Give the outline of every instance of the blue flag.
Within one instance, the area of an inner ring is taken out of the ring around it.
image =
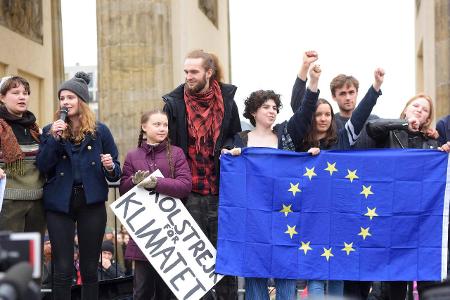
[[[449,155],[435,150],[414,150],[322,151],[318,156],[266,148],[246,148],[238,158],[227,155],[221,157],[219,223],[216,268],[217,273],[248,277],[333,280],[381,281],[440,280],[447,276],[448,215],[450,192],[448,165]]]

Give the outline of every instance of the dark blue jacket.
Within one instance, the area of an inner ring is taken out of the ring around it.
[[[97,123],[96,133],[95,136],[87,135],[81,144],[79,152],[80,166],[81,176],[86,198],[88,204],[103,202],[107,200],[108,190],[108,184],[106,179],[111,182],[118,181],[121,175],[121,171],[120,164],[118,160],[118,151],[114,140],[108,127],[101,123]],[[68,213],[70,204],[71,195],[73,184],[72,165],[71,158],[72,152],[71,143],[65,140],[57,141],[49,132],[51,123],[42,129],[43,131],[39,148],[39,152],[37,156],[37,167],[46,177],[46,182],[44,185],[44,206],[46,210],[58,211]],[[100,154],[111,154],[115,165],[113,176],[110,176],[106,170],[102,165],[100,158]]]
[[[438,140],[440,144],[441,145],[442,145],[448,141],[450,141],[450,115],[447,116],[439,120],[436,125],[436,128],[439,134],[439,138]]]

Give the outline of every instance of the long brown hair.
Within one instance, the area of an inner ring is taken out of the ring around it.
[[[82,142],[87,134],[92,134],[90,135],[95,136],[96,128],[96,121],[95,116],[88,104],[87,104],[78,97],[79,113],[78,115],[80,123],[80,127],[78,130],[74,130],[72,123],[68,117],[66,121],[68,125],[67,129],[63,131],[62,136],[65,139],[70,139],[77,144]],[[60,115],[60,110],[59,108],[55,115],[55,120],[58,120]]]
[[[145,139],[144,138],[145,132],[142,128],[142,125],[146,123],[152,115],[159,114],[165,115],[167,118],[167,114],[163,111],[159,109],[155,109],[155,110],[148,111],[142,114],[141,119],[141,124],[137,147],[141,147]],[[171,178],[174,178],[174,171],[175,173],[172,153],[172,149],[170,141],[167,134],[166,140],[167,144],[166,150],[166,154],[169,165],[170,174]]]
[[[331,123],[328,129],[324,138],[324,142],[323,147],[327,148],[336,143],[337,139],[337,129],[333,109],[330,103],[325,99],[319,98],[317,103],[315,112],[320,104],[326,104],[330,107],[331,113]],[[310,148],[315,147],[320,147],[319,143],[320,141],[316,139],[316,130],[317,126],[316,122],[315,113],[314,113],[311,123],[310,129],[303,141],[302,149],[306,151]]]
[[[405,112],[408,106],[415,100],[421,98],[423,98],[428,101],[430,108],[429,115],[427,121],[421,126],[420,131],[424,133],[425,133],[431,124],[433,120],[434,116],[434,109],[433,102],[431,97],[423,93],[419,93],[407,101],[400,116],[401,120],[406,118],[406,116]]]

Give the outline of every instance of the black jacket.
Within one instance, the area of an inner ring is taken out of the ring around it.
[[[184,99],[184,84],[182,84],[171,92],[163,96],[163,101],[165,102],[164,109],[168,116],[169,128],[169,137],[172,144],[181,147],[187,157],[188,151],[188,132],[186,114],[186,107]],[[234,96],[238,87],[229,84],[219,83],[224,103],[224,116],[221,127],[219,136],[214,150],[215,164],[215,170],[219,170],[219,160],[220,152],[224,144],[227,139],[233,139],[234,135],[241,131],[241,127],[237,105],[234,100]]]
[[[395,119],[378,119],[367,122],[366,128],[368,135],[377,141],[377,144],[384,148],[399,148],[404,149],[408,148],[423,149],[436,149],[438,146],[438,141],[434,139],[430,139],[421,132],[416,133],[408,131],[408,124],[407,120]]]

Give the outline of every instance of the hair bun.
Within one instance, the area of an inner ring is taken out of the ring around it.
[[[76,78],[80,78],[85,81],[87,85],[90,83],[90,77],[87,73],[83,72],[77,72],[74,77]]]

